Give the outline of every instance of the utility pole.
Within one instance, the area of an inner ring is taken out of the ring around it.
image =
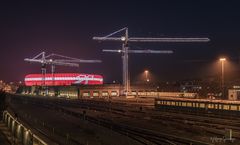
[[[224,69],[224,64],[226,60],[226,58],[221,58],[219,59],[221,63],[221,83],[222,95],[222,99],[224,99],[225,95],[225,83],[224,80],[225,82],[224,77],[224,72],[225,74]]]

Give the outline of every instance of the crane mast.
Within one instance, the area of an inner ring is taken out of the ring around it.
[[[128,54],[131,53],[144,53],[163,54],[170,54],[174,52],[170,50],[133,50],[129,49],[129,42],[140,42],[144,43],[148,42],[152,43],[154,42],[161,43],[165,42],[166,43],[182,43],[191,42],[189,43],[196,42],[207,42],[211,40],[208,38],[153,38],[129,37],[128,30],[128,29],[129,28],[125,27],[112,33],[103,37],[93,37],[93,40],[102,41],[113,41],[122,42],[122,49],[120,50],[108,50],[104,49],[103,52],[115,52],[122,53],[122,63],[123,67],[122,72],[123,82],[122,80],[123,86],[122,95],[126,95],[127,96],[130,91],[130,80],[128,66]],[[114,37],[112,36],[122,31],[126,31],[125,32],[124,36],[120,37]]]
[[[46,79],[45,81],[47,70],[47,65],[50,65],[51,67],[52,81],[52,85],[56,84],[55,83],[55,75],[54,77],[55,69],[56,65],[61,66],[75,67],[79,67],[79,63],[101,63],[101,60],[88,60],[75,58],[53,53],[49,55],[46,56],[46,53],[44,52],[39,53],[39,54],[32,58],[26,58],[23,60],[28,62],[35,63],[39,63],[41,64],[42,82],[42,88],[45,88],[46,86]]]

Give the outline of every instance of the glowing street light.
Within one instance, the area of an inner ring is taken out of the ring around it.
[[[218,60],[222,61],[226,61],[226,58],[221,58]]]
[[[220,58],[219,60],[221,63],[221,83],[222,95],[224,95],[224,63],[226,60],[226,58]]]
[[[145,70],[144,73],[145,73],[146,81],[149,82],[150,80],[149,81],[148,75],[149,71],[147,70]]]

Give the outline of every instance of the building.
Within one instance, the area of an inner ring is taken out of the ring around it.
[[[236,100],[240,100],[240,86],[233,86],[231,90],[230,88],[228,91],[228,100],[232,100],[235,101]]]
[[[44,74],[46,75],[40,74],[29,74],[25,76],[25,85],[28,86],[68,86],[76,84],[91,85],[96,85],[103,84],[103,77],[100,75],[92,74],[74,73],[55,73],[53,74]]]

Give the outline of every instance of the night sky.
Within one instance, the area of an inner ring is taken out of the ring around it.
[[[10,1],[1,2],[0,7],[0,47],[1,57],[0,66],[1,70],[0,75],[0,79],[7,81],[22,81],[25,75],[31,73],[40,73],[40,64],[30,64],[22,60],[27,57],[32,57],[43,51],[50,53],[56,53],[84,59],[100,59],[104,62],[100,64],[80,64],[80,68],[73,68],[57,66],[56,72],[72,72],[95,73],[103,75],[106,82],[121,81],[121,77],[122,67],[120,54],[110,53],[103,53],[101,49],[117,49],[121,48],[121,43],[117,42],[99,42],[91,40],[93,36],[104,36],[108,34],[124,27],[129,27],[129,36],[142,37],[208,37],[212,41],[208,43],[177,43],[140,43],[129,44],[132,49],[142,49],[173,50],[175,54],[130,54],[130,63],[131,77],[134,81],[146,68],[161,81],[178,80],[189,78],[200,78],[218,74],[218,65],[217,61],[220,56],[227,56],[229,62],[234,68],[229,70],[237,72],[240,67],[239,61],[240,55],[240,13],[239,4],[227,0],[223,1],[182,1],[178,0],[174,1],[126,1],[122,0],[109,2],[105,1],[63,1],[53,1],[49,2],[39,1],[30,1],[20,2]]]

